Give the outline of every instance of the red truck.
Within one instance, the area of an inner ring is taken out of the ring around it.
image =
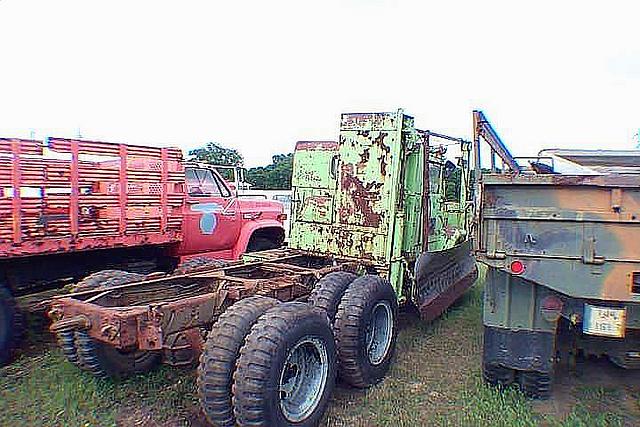
[[[16,343],[19,317],[13,298],[76,282],[89,273],[94,280],[105,282],[109,279],[109,271],[123,270],[139,276],[153,272],[169,272],[180,266],[200,263],[210,258],[236,260],[245,252],[280,247],[285,235],[283,205],[277,202],[239,199],[212,165],[183,162],[181,150],[174,148],[158,148],[71,139],[49,138],[44,141],[0,138],[0,364],[8,359],[12,346]]]

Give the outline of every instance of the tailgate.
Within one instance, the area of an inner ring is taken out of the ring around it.
[[[568,176],[560,175],[526,176],[486,175],[483,180],[480,233],[479,240],[479,259],[486,263],[509,271],[510,263],[517,259],[524,264],[523,278],[555,289],[568,295],[636,301],[640,299],[640,288],[634,287],[634,278],[640,273],[640,176]]]

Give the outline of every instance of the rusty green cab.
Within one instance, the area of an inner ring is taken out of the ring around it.
[[[468,157],[471,144],[460,140],[461,154],[457,166],[446,160],[444,146],[430,145],[430,134],[415,127],[414,118],[399,110],[387,113],[351,113],[341,115],[338,141],[302,141],[297,143],[294,158],[293,176],[292,225],[289,244],[291,248],[319,254],[363,260],[390,280],[400,301],[411,299],[426,312],[436,307],[437,314],[430,313],[427,317],[435,316],[450,304],[453,294],[445,302],[436,300],[449,290],[458,295],[472,283],[476,270],[470,252],[468,227],[472,219],[471,202],[469,198],[469,178]],[[455,169],[458,179],[455,191],[447,193],[447,182]],[[464,279],[464,283],[455,291],[448,288]]]

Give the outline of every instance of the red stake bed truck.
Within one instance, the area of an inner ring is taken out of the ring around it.
[[[181,151],[175,148],[158,148],[70,139],[49,138],[44,141],[17,139],[0,139],[0,363],[7,361],[19,335],[19,317],[14,298],[75,282],[93,272],[80,284],[88,286],[96,282],[131,280],[156,271],[169,272],[178,267],[198,266],[212,258],[236,260],[245,252],[279,247],[284,239],[283,206],[279,202],[239,199],[213,166],[183,162]]]

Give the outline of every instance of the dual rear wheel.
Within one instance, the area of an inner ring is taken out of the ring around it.
[[[549,373],[534,371],[518,371],[498,365],[487,364],[483,364],[483,380],[489,385],[503,389],[512,385],[517,385],[525,396],[532,399],[538,399],[543,400],[548,399],[551,395],[552,375]]]
[[[201,358],[198,373],[198,386],[203,410],[209,421],[215,426],[312,426],[318,423],[327,406],[337,375],[353,386],[363,388],[379,382],[388,371],[395,348],[397,303],[394,292],[388,282],[376,276],[357,276],[350,273],[338,272],[327,275],[317,283],[307,303],[296,302],[282,303],[270,298],[257,296],[244,299],[231,306],[216,322],[208,336]]]
[[[512,385],[517,385],[525,396],[529,398],[542,400],[547,399],[551,396],[552,377],[552,373],[535,371],[519,371],[498,364],[488,363],[485,361],[483,364],[483,379],[486,384],[500,389],[504,389]]]
[[[215,426],[253,425],[316,425],[323,413],[334,385],[336,374],[336,350],[330,325],[324,312],[305,303],[297,302],[281,303],[271,298],[255,296],[238,301],[224,312],[213,326],[205,344],[198,371],[198,386],[202,408],[208,420]]]
[[[160,361],[160,352],[135,349],[119,349],[91,338],[86,331],[78,330],[57,331],[57,341],[63,353],[69,361],[80,368],[89,372],[98,377],[124,377],[136,374],[144,373],[154,368]],[[92,274],[88,276],[74,286],[73,291],[76,292],[117,286],[144,280],[145,275],[118,270],[104,270]]]

